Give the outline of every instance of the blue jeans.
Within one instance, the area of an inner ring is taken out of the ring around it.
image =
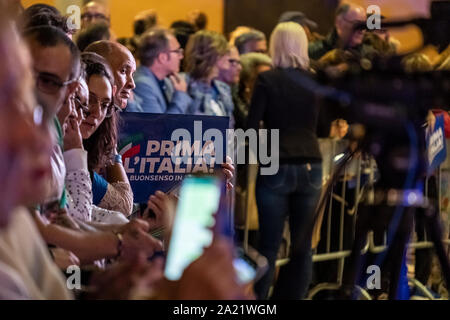
[[[322,180],[322,163],[313,163],[303,165],[289,164],[281,165],[278,174],[271,176],[258,176],[256,188],[256,197],[259,215],[260,233],[259,252],[268,259],[269,269],[265,276],[255,284],[255,293],[259,299],[266,299],[274,277],[275,265],[278,251],[281,244],[283,231],[286,218],[289,217],[289,222],[291,238],[290,262],[281,268],[272,298],[277,299],[299,300],[305,297],[312,277],[312,255],[311,244],[312,232],[315,209],[321,192]]]

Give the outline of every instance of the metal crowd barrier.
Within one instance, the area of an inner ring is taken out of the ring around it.
[[[347,183],[344,183],[340,194],[332,193],[327,200],[329,202],[327,219],[321,223],[326,225],[326,237],[319,241],[326,241],[326,248],[325,252],[313,254],[313,263],[336,260],[338,261],[337,270],[337,278],[335,283],[320,283],[310,290],[307,299],[313,299],[316,294],[323,290],[336,290],[341,286],[343,275],[345,259],[351,254],[351,250],[344,250],[344,220],[346,213],[346,202]],[[358,206],[366,187],[361,185],[361,178],[363,174],[368,176],[368,186],[375,180],[376,165],[374,160],[370,159],[364,163],[361,156],[356,156],[346,165],[342,176],[344,181],[349,177],[356,180],[354,209],[348,213],[352,215],[355,226],[358,210]],[[321,139],[320,144],[323,157],[323,169],[324,185],[332,176],[335,165],[335,161],[339,159],[349,143],[345,140],[327,139]],[[331,250],[331,243],[333,203],[333,199],[338,201],[340,206],[339,213],[339,236],[338,251]],[[386,250],[386,236],[384,243],[380,245],[376,245],[374,239],[373,232],[370,232],[365,246],[362,253],[370,252],[373,253],[379,253]],[[439,212],[441,212],[441,200],[442,194],[441,189],[442,169],[450,171],[450,157],[447,157],[448,161],[439,168],[438,181]],[[432,295],[425,286],[415,279],[409,279],[409,284],[417,288],[427,299],[434,299]],[[428,241],[426,237],[423,241],[410,242],[409,247],[418,250],[433,247],[433,243]],[[371,296],[366,289],[357,286],[356,289],[360,291],[360,299],[371,300]],[[248,247],[248,217],[246,217],[244,249]],[[282,259],[277,261],[276,266],[280,267],[288,263],[289,259]],[[448,245],[450,251],[450,239],[443,239],[444,243]],[[449,224],[447,230],[450,230],[450,218],[446,220]],[[427,192],[427,184],[424,191]]]

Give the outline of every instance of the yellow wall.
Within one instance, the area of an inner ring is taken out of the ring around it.
[[[200,9],[207,14],[209,20],[208,29],[222,32],[223,28],[223,0],[129,0],[131,5],[124,5],[127,0],[111,0],[110,4],[112,16],[112,25],[114,30],[118,36],[128,36],[132,35],[132,22],[134,17],[138,12],[149,9],[157,9],[161,24],[168,27],[174,20],[185,19],[188,12],[194,9]]]
[[[37,3],[41,3],[50,5],[54,6],[55,4],[55,0],[38,0],[40,1],[32,0],[21,0],[22,4],[25,8],[29,6]]]
[[[118,37],[129,36],[132,34],[132,24],[134,16],[141,11],[149,9],[156,9],[158,13],[163,26],[169,26],[174,20],[181,19],[185,19],[187,12],[193,9],[200,9],[208,15],[209,19],[209,29],[221,32],[223,30],[224,16],[224,0],[108,0],[100,0],[109,2],[111,12],[112,24],[113,30]],[[410,16],[422,15],[427,15],[429,11],[429,5],[432,0],[341,0],[344,2],[351,2],[359,4],[366,8],[367,6],[375,4],[380,6],[383,15],[389,18],[406,18]],[[400,52],[407,52],[421,45],[422,39],[420,32],[417,28],[413,27],[402,30],[394,31],[391,34],[400,41]],[[35,3],[45,3],[56,6],[60,11],[65,12],[65,7],[71,4],[79,4],[83,0],[21,0],[25,7]]]
[[[174,20],[185,19],[188,12],[194,9],[200,9],[208,15],[209,21],[208,28],[215,31],[222,32],[223,28],[223,1],[225,0],[108,0],[111,13],[111,19],[112,29],[118,37],[128,36],[132,36],[132,25],[135,15],[141,11],[149,9],[156,9],[162,25],[168,27]],[[35,3],[44,3],[56,6],[60,11],[65,12],[65,7],[71,4],[77,4],[81,1],[75,0],[22,0],[24,7],[28,6]]]

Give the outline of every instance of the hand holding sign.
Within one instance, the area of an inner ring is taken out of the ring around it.
[[[228,156],[226,158],[226,163],[222,164],[222,170],[226,177],[227,181],[227,190],[232,190],[234,186],[233,185],[231,181],[233,180],[235,169],[233,165],[232,159]]]
[[[148,206],[143,214],[142,218],[145,219],[150,226],[150,230],[160,229],[158,228],[170,229],[170,225],[173,220],[174,211],[171,209],[171,205],[176,206],[177,200],[175,196],[161,192],[162,191],[157,191],[154,195],[150,196],[147,204]]]

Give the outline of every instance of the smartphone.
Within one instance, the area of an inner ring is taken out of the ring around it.
[[[211,246],[215,232],[233,241],[233,225],[226,195],[226,179],[219,174],[214,175],[195,175],[186,177],[182,184],[171,237],[169,245],[165,269],[164,273],[166,278],[173,281],[179,280],[187,267],[202,255],[205,248]],[[241,284],[245,284],[259,280],[268,268],[267,259],[250,247],[245,254],[243,249],[237,248],[234,253],[233,265],[236,273],[237,281]]]
[[[212,244],[214,233],[213,227],[216,225],[215,215],[218,211],[222,192],[222,186],[225,182],[218,175],[194,175],[185,177],[182,183],[176,214],[169,246],[165,269],[165,277],[170,280],[175,281],[180,279],[185,269],[189,265],[203,254],[204,248],[208,247]]]
[[[246,284],[257,281],[267,272],[268,268],[268,263],[266,258],[258,253],[255,249],[249,247],[246,254],[242,248],[237,249],[236,257],[233,262],[236,273],[238,283],[242,284]]]

